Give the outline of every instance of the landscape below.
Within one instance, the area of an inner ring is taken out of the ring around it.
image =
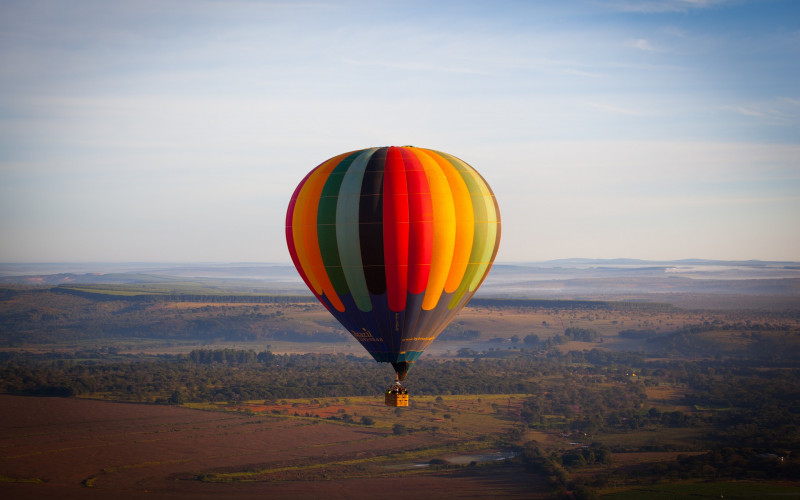
[[[800,496],[800,297],[796,264],[685,264],[680,273],[667,266],[626,262],[603,266],[567,261],[549,267],[509,266],[456,319],[409,372],[410,408],[389,408],[382,404],[382,392],[394,377],[390,366],[374,363],[313,298],[276,270],[266,285],[237,267],[162,268],[143,273],[139,268],[115,274],[22,274],[7,267],[0,292],[0,491],[7,498],[90,497],[151,498],[362,497],[379,490],[384,498],[440,498],[446,494],[478,498],[628,498]],[[538,296],[530,290],[549,288],[553,293]]]

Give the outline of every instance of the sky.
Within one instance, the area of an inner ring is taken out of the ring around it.
[[[504,230],[497,262],[539,261],[574,257],[595,258],[800,260],[800,3],[795,0],[380,1],[108,0],[1,0],[0,5],[0,262],[290,262],[284,235],[285,212],[293,190],[309,170],[339,153],[375,146],[413,145],[451,153],[475,167],[492,187],[500,207]]]

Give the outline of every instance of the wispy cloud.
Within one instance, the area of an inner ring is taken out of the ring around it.
[[[449,64],[445,63],[441,64],[435,64],[426,62],[412,61],[405,62],[394,60],[360,59],[345,57],[339,60],[344,64],[392,70],[416,72],[435,73],[464,74],[486,74],[486,72],[472,67],[467,67]]]
[[[730,0],[612,0],[601,3],[611,8],[625,12],[654,13],[686,12],[693,9],[703,9],[712,7],[726,3],[730,3]]]
[[[770,124],[781,125],[800,124],[800,99],[785,97],[779,97],[770,100],[750,103],[732,106],[728,108],[741,115],[758,119]]]
[[[593,108],[613,113],[622,115],[635,116],[643,116],[645,113],[639,110],[623,107],[618,106],[605,103],[593,102],[587,102],[586,105]]]
[[[631,47],[645,51],[657,51],[647,39],[640,38],[638,39],[630,40],[625,44],[630,47]]]

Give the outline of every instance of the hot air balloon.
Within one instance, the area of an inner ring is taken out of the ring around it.
[[[395,384],[386,391],[386,403],[395,406],[408,406],[407,390],[401,384],[411,366],[472,297],[487,275],[498,250],[501,228],[499,209],[493,193],[483,178],[467,163],[447,153],[409,146],[370,148],[341,154],[322,163],[305,176],[292,195],[286,218],[286,239],[293,263],[308,287],[328,310],[378,362],[391,363],[397,374]]]

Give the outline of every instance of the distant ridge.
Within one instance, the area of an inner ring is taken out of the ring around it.
[[[726,266],[755,267],[788,266],[795,266],[800,265],[800,262],[790,261],[766,261],[754,259],[748,260],[727,260],[692,258],[669,260],[656,260],[646,259],[624,258],[596,259],[592,258],[566,258],[541,261],[519,262],[499,263],[500,265],[505,264],[514,265],[529,266],[533,265],[540,266],[548,266],[557,265],[561,266],[576,265],[637,265],[654,266],[687,265]]]
[[[575,300],[671,303],[682,307],[763,308],[800,310],[800,263],[752,260],[732,261],[693,258],[673,260],[567,258],[540,262],[495,263],[475,299]],[[292,264],[250,263],[78,263],[0,264],[0,294],[17,287],[89,289],[93,292],[107,290],[111,293],[143,293],[191,296],[277,295],[312,296]]]

